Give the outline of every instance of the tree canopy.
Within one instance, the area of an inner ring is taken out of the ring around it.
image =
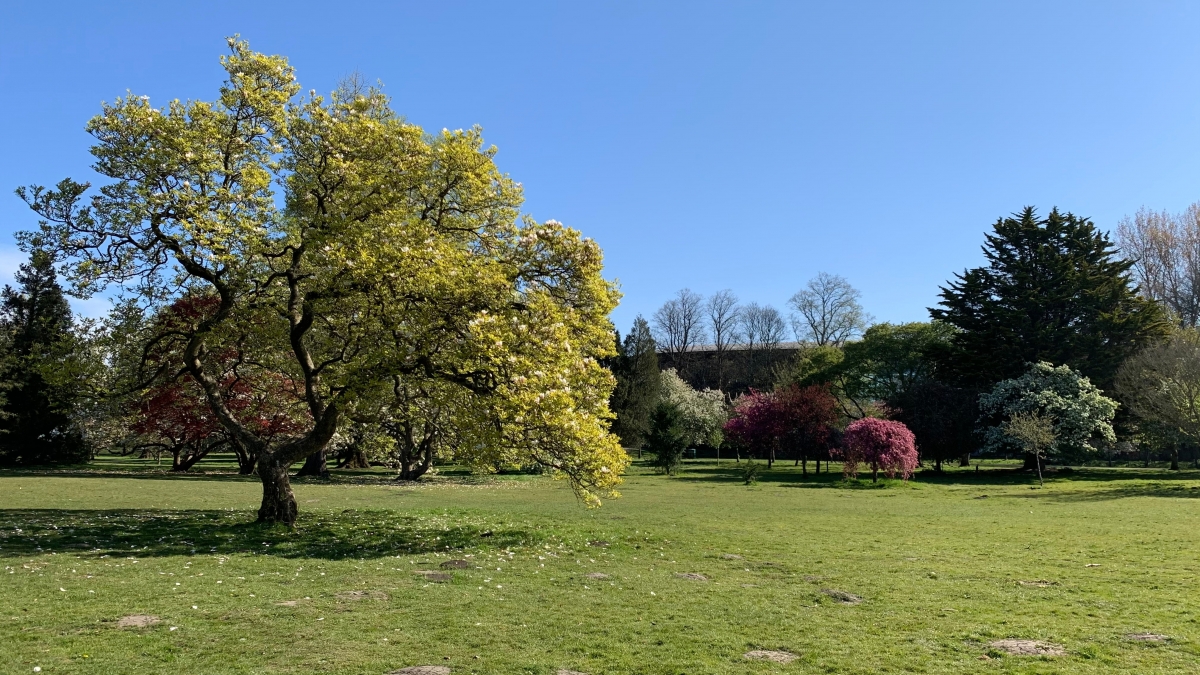
[[[39,230],[22,234],[23,245],[51,251],[75,294],[84,297],[115,285],[147,313],[186,297],[212,298],[202,311],[142,336],[146,350],[169,354],[170,368],[145,373],[147,379],[187,376],[198,385],[218,422],[237,442],[256,451],[264,493],[259,520],[293,523],[297,515],[286,468],[328,446],[344,417],[394,376],[429,393],[433,403],[461,417],[470,437],[457,446],[465,459],[490,463],[521,457],[562,473],[589,502],[616,485],[628,459],[607,429],[612,376],[597,361],[613,352],[609,314],[619,294],[601,275],[602,256],[597,244],[555,221],[537,222],[520,216],[521,185],[499,170],[478,128],[429,134],[396,114],[381,91],[343,87],[327,97],[301,91],[286,58],[253,52],[246,42],[231,37],[223,64],[228,76],[214,101],[174,101],[157,108],[144,95],[119,98],[89,122],[96,171],[110,181],[96,190],[67,178],[52,189],[33,186],[18,192],[43,219]],[[295,434],[268,438],[238,418],[221,393],[224,379],[263,372],[299,383],[304,424]]]
[[[1053,209],[1046,218],[1039,218],[1032,206],[1011,217],[997,220],[982,249],[988,264],[961,273],[947,286],[942,288],[940,306],[930,310],[932,317],[958,329],[942,361],[946,373],[969,386],[985,390],[998,381],[1020,376],[1030,363],[1045,361],[1074,367],[1104,389],[1110,387],[1119,364],[1140,347],[1165,333],[1167,326],[1161,310],[1154,303],[1138,296],[1128,273],[1133,262],[1119,259],[1108,237],[1085,218]]]

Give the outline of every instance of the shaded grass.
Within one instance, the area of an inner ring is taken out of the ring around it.
[[[734,463],[691,462],[677,479],[635,468],[620,498],[595,511],[582,508],[562,482],[521,476],[472,483],[453,476],[422,485],[394,485],[383,475],[347,482],[296,484],[302,517],[295,531],[252,525],[258,485],[242,479],[190,481],[169,477],[120,475],[0,474],[0,671],[60,673],[379,673],[421,663],[449,664],[456,673],[553,673],[558,667],[600,673],[1127,673],[1193,672],[1200,652],[1194,553],[1200,546],[1200,472],[1091,468],[1053,476],[1045,489],[1031,489],[1031,478],[990,467],[919,476],[913,482],[844,483],[838,473],[805,478],[788,465],[763,473],[758,486],[741,486]],[[1010,637],[1065,644],[1066,657],[1004,657],[987,644]],[[416,574],[452,558],[472,563],[441,585]],[[749,649],[786,650],[801,657],[787,666],[742,659]],[[131,613],[159,616],[163,623],[144,629],[117,629],[116,620]],[[1124,637],[1137,631],[1167,634],[1168,643],[1138,643]],[[859,605],[841,605],[826,590],[862,596]],[[149,469],[109,465],[105,471],[140,473]],[[704,574],[705,582],[677,578],[680,573]]]

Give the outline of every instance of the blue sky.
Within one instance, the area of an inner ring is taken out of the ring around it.
[[[819,271],[841,274],[862,290],[865,307],[881,321],[921,320],[950,274],[979,263],[982,235],[996,218],[1029,205],[1070,210],[1109,228],[1141,206],[1180,210],[1200,197],[1200,5],[1184,3],[1020,2],[871,3],[729,2],[291,3],[13,3],[0,24],[0,188],[89,176],[85,120],[126,89],[158,99],[213,97],[222,75],[218,62],[226,35],[239,32],[258,50],[289,56],[305,88],[327,90],[352,70],[383,81],[399,112],[429,129],[483,125],[487,139],[499,147],[499,165],[527,187],[526,209],[538,219],[558,219],[597,239],[606,251],[608,275],[620,280],[625,297],[613,318],[623,332],[637,313],[648,314],[682,286],[704,293],[730,287],[744,300],[784,306],[788,297]],[[0,272],[7,276],[20,259],[9,234],[34,222],[17,198],[0,195]],[[76,305],[94,315],[102,302]]]

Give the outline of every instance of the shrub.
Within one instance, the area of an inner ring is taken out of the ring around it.
[[[652,455],[652,464],[665,474],[676,474],[682,460],[682,455],[688,444],[687,432],[684,427],[681,413],[677,407],[665,402],[659,402],[651,416],[649,431],[643,448]]]

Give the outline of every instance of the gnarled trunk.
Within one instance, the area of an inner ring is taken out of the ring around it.
[[[263,498],[258,514],[258,521],[262,523],[282,523],[290,527],[294,526],[297,516],[297,505],[290,484],[287,463],[281,461],[273,454],[264,454],[258,461],[258,471],[263,487]]]
[[[960,458],[959,467],[970,467],[970,452],[963,454]]]
[[[298,477],[307,476],[311,476],[328,479],[329,473],[327,462],[326,452],[323,448],[322,450],[315,452],[307,457],[304,464],[301,469],[297,474]]]

